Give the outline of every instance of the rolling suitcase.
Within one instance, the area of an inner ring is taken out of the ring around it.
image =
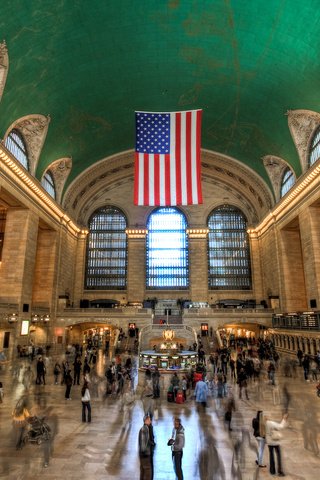
[[[178,391],[176,395],[176,400],[174,401],[178,404],[180,404],[184,403],[184,398],[183,393],[182,391]]]
[[[174,400],[174,396],[172,391],[168,391],[167,394],[167,401],[169,402],[173,402]]]

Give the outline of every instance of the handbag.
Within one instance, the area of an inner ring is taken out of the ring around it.
[[[282,436],[281,432],[275,429],[274,428],[271,432],[271,440],[274,441],[278,442],[282,437]]]

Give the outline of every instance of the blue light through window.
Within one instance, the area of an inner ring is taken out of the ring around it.
[[[165,289],[183,289],[188,288],[189,282],[188,251],[188,238],[186,232],[187,225],[185,217],[178,209],[165,207],[157,210],[150,215],[147,227],[148,229],[147,241],[146,262],[147,267],[146,276],[146,284],[147,288],[152,289],[160,288]]]

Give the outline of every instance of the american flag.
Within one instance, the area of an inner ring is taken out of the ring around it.
[[[134,205],[168,206],[198,204],[202,203],[200,150],[201,146],[201,129],[202,109],[190,111],[163,113],[141,112],[135,112],[136,118],[135,178],[134,189]]]

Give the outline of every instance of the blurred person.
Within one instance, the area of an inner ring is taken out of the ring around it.
[[[78,355],[73,364],[74,370],[74,374],[73,385],[80,385],[80,379],[82,363],[81,359]]]
[[[183,449],[185,445],[185,439],[184,428],[181,423],[181,419],[175,416],[174,421],[174,426],[171,437],[168,441],[167,446],[171,446],[172,454],[172,458],[175,472],[177,480],[183,480],[182,461],[183,453]]]
[[[265,441],[265,425],[263,415],[263,411],[259,410],[257,413],[256,417],[253,418],[252,421],[253,434],[256,439],[258,443],[258,453],[256,463],[259,467],[266,467],[266,466],[263,462],[263,457],[266,439]]]
[[[57,362],[56,361],[53,372],[54,376],[54,381],[55,385],[57,385],[59,381],[59,377],[61,373],[61,367],[59,363]]]
[[[16,448],[17,450],[21,450],[23,447],[23,441],[24,435],[27,425],[27,420],[31,415],[28,409],[28,405],[26,397],[22,397],[17,403],[12,413],[13,432],[15,440]]]
[[[194,394],[196,403],[197,403],[199,407],[200,403],[205,409],[207,405],[208,389],[207,385],[204,381],[202,376],[202,379],[197,382],[195,388]]]
[[[46,370],[42,355],[38,359],[36,367],[37,376],[36,379],[36,384],[38,384],[38,385],[43,383],[45,386],[45,376]]]
[[[81,395],[82,395],[81,399],[82,405],[82,422],[86,422],[86,420],[89,424],[91,421],[91,400],[88,382],[85,379],[83,386],[81,390]]]
[[[73,380],[71,374],[71,370],[69,369],[66,376],[65,380],[66,388],[65,393],[65,397],[67,400],[71,400],[70,393],[71,395],[71,389],[73,382]]]
[[[242,390],[244,389],[247,401],[248,400],[249,400],[247,388],[247,375],[244,368],[242,367],[241,366],[239,373],[238,371],[237,379],[239,387],[239,398],[242,399]]]
[[[1,381],[0,383],[0,403],[3,403],[4,395],[3,383]]]
[[[225,412],[224,419],[228,426],[228,430],[231,431],[232,431],[231,424],[232,418],[232,414],[234,410],[235,412],[235,403],[233,395],[230,395],[230,396],[227,400],[225,408]]]
[[[141,393],[141,399],[143,406],[144,413],[145,415],[149,414],[152,420],[154,409],[153,389],[153,385],[151,375],[150,377],[146,377],[145,382],[143,389]]]
[[[311,377],[312,381],[316,381],[318,380],[318,376],[317,376],[319,372],[318,365],[315,359],[313,358],[311,358],[310,363],[310,367]]]
[[[268,446],[270,463],[269,470],[271,475],[276,475],[276,466],[274,454],[276,454],[277,458],[277,466],[278,476],[285,476],[282,465],[281,451],[280,447],[281,439],[281,430],[287,426],[287,421],[288,415],[289,414],[285,413],[282,418],[281,423],[273,421],[267,416],[265,416],[265,424],[266,442]]]
[[[310,357],[306,354],[305,354],[302,361],[302,365],[304,372],[304,379],[307,381],[309,381],[309,377],[310,363]]]
[[[132,384],[130,380],[125,383],[125,384],[122,397],[123,419],[124,427],[123,425],[123,430],[125,429],[126,425],[127,425],[131,426],[132,414],[132,410],[134,406],[135,400],[135,394],[132,388]]]

